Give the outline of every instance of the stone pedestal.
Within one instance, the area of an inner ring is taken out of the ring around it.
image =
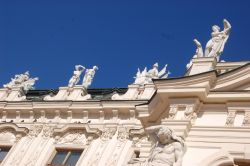
[[[90,99],[91,97],[87,92],[87,91],[83,86],[77,85],[76,86],[72,88],[66,87],[60,87],[59,89],[59,93],[58,91],[57,95],[53,96],[45,96],[44,100],[50,101],[57,100],[67,100],[78,101]]]
[[[217,63],[217,59],[214,57],[202,57],[198,58],[193,58],[191,61],[191,66],[188,70],[186,74],[187,76],[192,75],[193,75],[209,71],[214,70]]]
[[[140,85],[136,84],[133,84],[128,86],[128,91],[124,94],[123,95],[115,94],[112,96],[112,100],[133,100],[137,98],[139,94],[139,89]]]
[[[4,88],[0,89],[0,100],[5,101],[21,101],[26,100],[25,92],[22,87],[12,87],[12,89]]]

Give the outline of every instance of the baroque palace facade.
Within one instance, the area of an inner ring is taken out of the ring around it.
[[[31,78],[28,72],[17,75],[0,89],[0,161],[2,166],[88,166],[182,166],[243,166],[250,165],[250,61],[232,62],[221,61],[220,57],[230,33],[231,25],[227,20],[223,20],[224,26],[223,31],[217,26],[212,27],[213,31],[204,51],[196,38],[194,41],[197,47],[195,54],[187,66],[187,71],[184,76],[176,78],[168,78],[167,65],[158,71],[158,62],[149,70],[137,71],[135,82],[126,88],[116,89],[89,89],[95,74],[98,70],[98,66],[88,69],[80,65],[75,65],[75,70],[66,87],[61,87],[57,90],[32,90],[33,86],[39,78]],[[84,71],[85,73],[82,83],[78,84]]]

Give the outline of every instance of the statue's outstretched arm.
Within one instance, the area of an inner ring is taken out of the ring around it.
[[[225,19],[223,20],[224,26],[224,32],[228,33],[229,32],[231,28],[231,24]]]
[[[194,42],[197,46],[197,47],[201,47],[201,43],[196,39],[193,40]]]

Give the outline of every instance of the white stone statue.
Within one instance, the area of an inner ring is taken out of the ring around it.
[[[10,79],[12,80],[7,84],[3,85],[3,87],[10,89],[12,89],[14,87],[19,87],[23,88],[24,91],[27,91],[31,89],[34,89],[34,87],[33,87],[35,83],[39,78],[38,77],[32,78],[30,78],[30,76],[29,71],[27,71],[23,74],[19,74],[15,75],[15,77]]]
[[[195,55],[192,57],[195,58],[203,57],[203,51],[201,43],[196,39],[193,40],[197,47],[196,50]]]
[[[220,27],[216,25],[212,26],[212,28],[213,32],[211,34],[212,38],[207,42],[205,52],[205,57],[216,57],[218,61],[220,56],[224,49],[225,44],[227,41],[228,40],[231,28],[231,26],[229,22],[225,19],[223,21],[224,25],[224,29],[221,31],[220,32]]]
[[[86,69],[85,76],[84,76],[82,85],[87,89],[91,84],[93,80],[96,70],[98,70],[98,67],[97,66],[93,66],[93,68],[91,69]]]
[[[80,80],[80,77],[83,72],[85,69],[86,68],[81,65],[75,65],[75,71],[73,72],[73,76],[71,77],[69,81],[68,86],[70,88],[74,87]]]
[[[156,125],[158,126],[153,126],[146,128],[146,132],[148,133],[155,143],[151,151],[151,153],[148,160],[148,166],[181,166],[183,156],[186,150],[186,147],[184,142],[182,138],[175,135],[175,133],[171,129],[166,126],[160,125]]]
[[[203,51],[201,43],[196,39],[193,40],[196,45],[197,48],[196,49],[195,56],[194,54],[193,59],[196,58],[204,57],[203,56]],[[192,60],[186,65],[187,70],[188,69],[192,66]]]
[[[167,72],[167,63],[159,73],[158,68],[158,63],[156,63],[152,66],[154,67],[148,71],[147,70],[146,66],[142,72],[141,73],[139,68],[138,70],[135,78],[135,80],[134,84],[138,84],[142,85],[150,83],[152,83],[152,79],[167,78],[170,73],[171,72]]]

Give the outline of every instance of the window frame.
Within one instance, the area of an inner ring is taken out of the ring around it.
[[[4,160],[0,160],[0,163],[1,165],[10,153],[13,146],[14,145],[2,145],[0,144],[0,154],[2,150],[1,149],[8,149],[8,152],[3,159]]]
[[[57,152],[64,151],[68,152],[65,158],[64,159],[63,164],[61,165],[65,164],[70,156],[70,155],[72,152],[73,151],[80,151],[82,152],[77,162],[76,163],[77,166],[79,162],[80,162],[84,155],[86,151],[87,147],[88,146],[79,146],[73,145],[75,146],[63,145],[58,145],[56,146],[55,146],[53,151],[47,163],[48,166],[53,166],[52,162],[55,157],[57,153]]]

